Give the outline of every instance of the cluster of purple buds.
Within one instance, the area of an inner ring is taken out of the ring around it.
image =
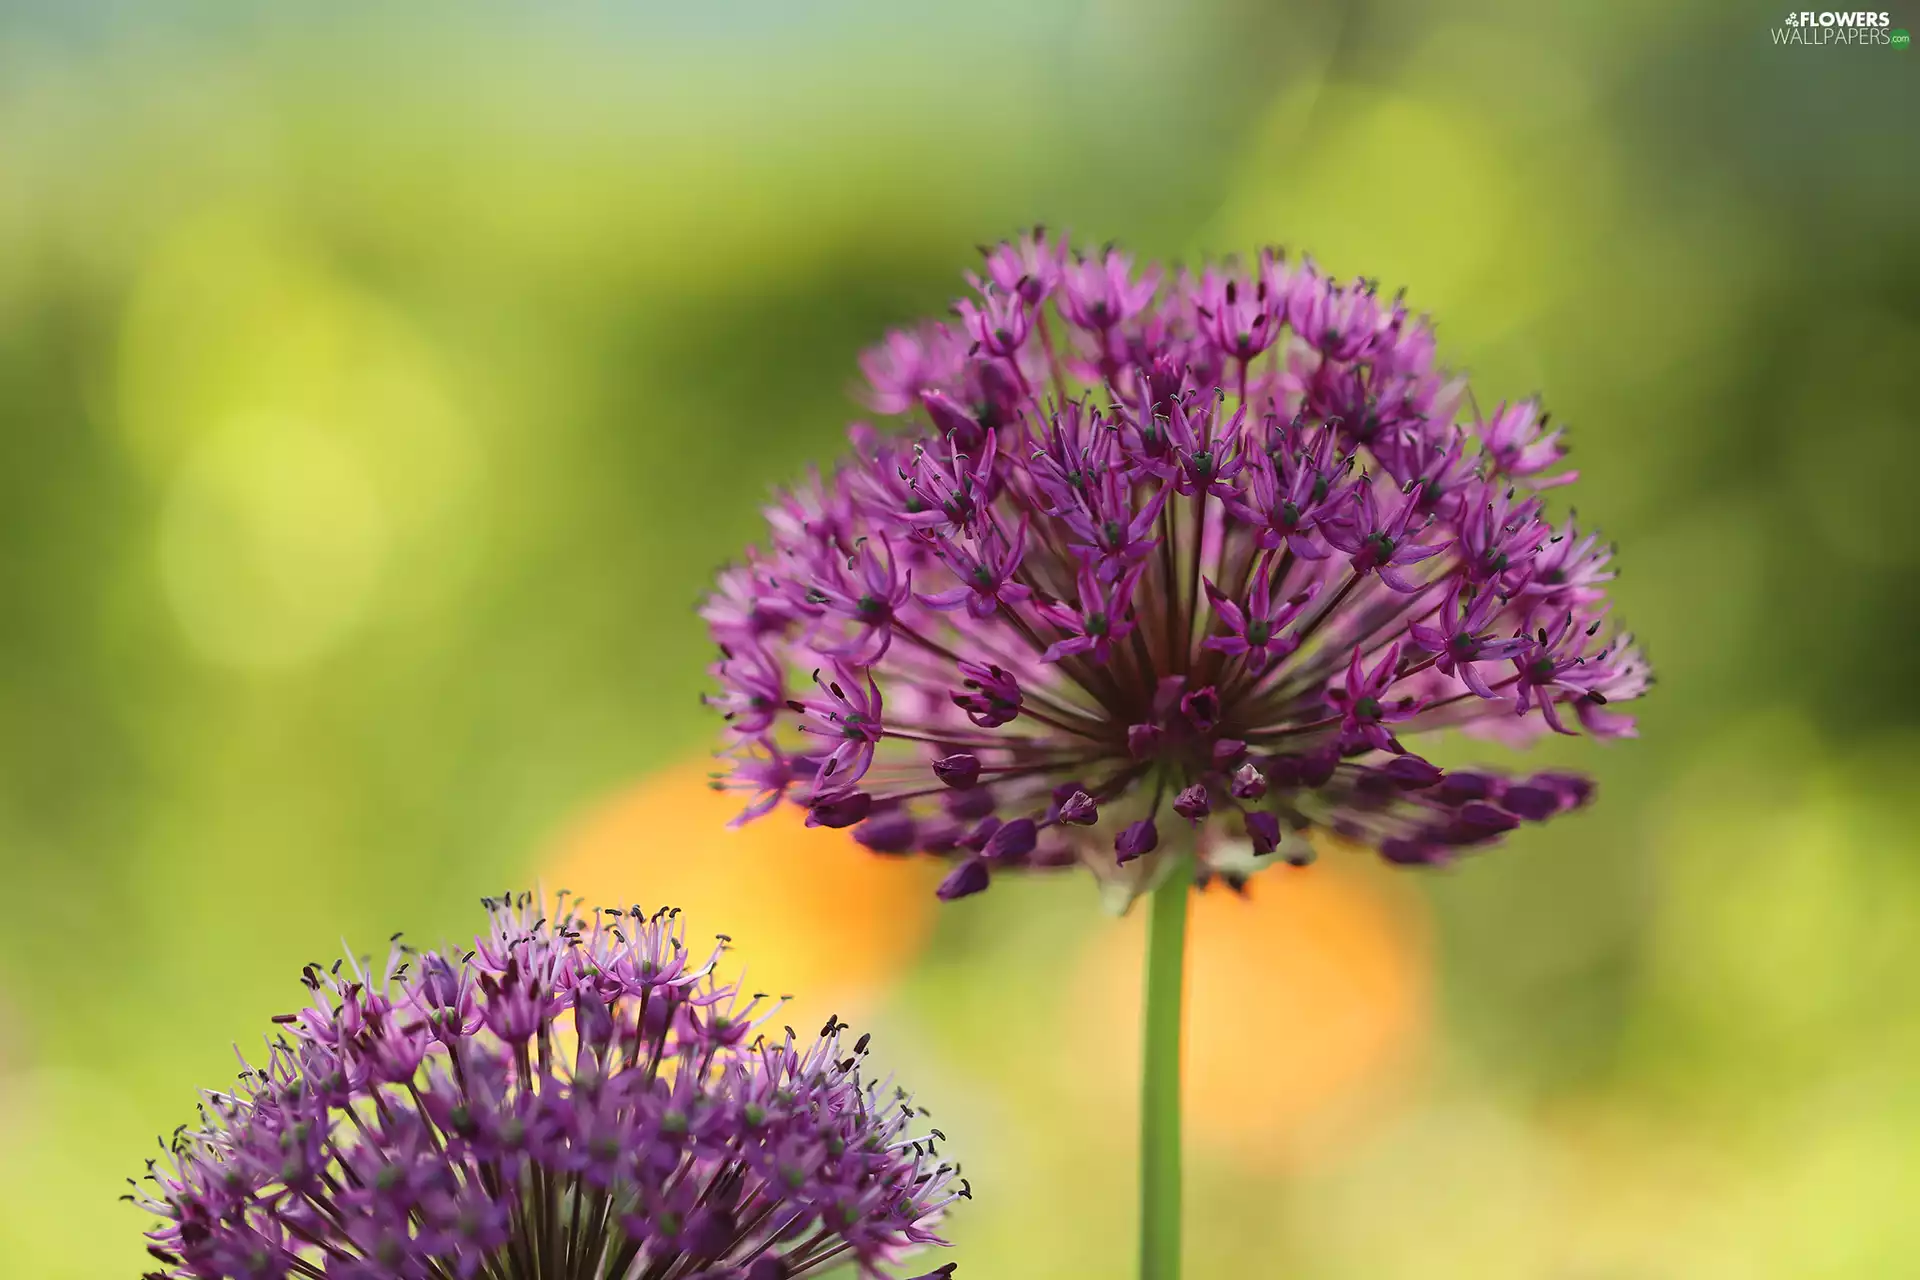
[[[846,1047],[837,1018],[812,1043],[763,1030],[776,1005],[715,978],[723,944],[704,956],[688,951],[678,912],[555,910],[525,895],[487,902],[491,925],[466,954],[394,948],[382,972],[360,963],[304,970],[308,1007],[285,1017],[261,1067],[244,1066],[234,1090],[206,1094],[199,1128],[179,1130],[132,1199],[162,1218],[148,1249],[163,1267],[148,1280],[531,1280],[789,1280],[851,1265],[867,1276],[930,1243],[947,1204],[969,1192],[904,1091],[862,1079],[867,1036]],[[920,1278],[951,1276],[951,1264]]]
[[[1407,745],[1414,736],[1451,728],[1510,741],[1548,732],[1630,736],[1634,723],[1618,709],[1650,683],[1640,652],[1608,623],[1611,547],[1545,508],[1549,491],[1572,481],[1560,433],[1531,400],[1479,413],[1463,382],[1436,366],[1432,328],[1366,279],[1342,283],[1279,252],[1166,280],[1111,249],[1083,257],[1040,231],[990,250],[954,325],[893,333],[863,361],[875,411],[903,419],[893,432],[856,424],[847,461],[776,497],[766,543],[724,572],[703,613],[721,650],[711,702],[729,722],[720,785],[751,794],[742,821],[789,800],[879,852],[952,858],[943,898],[978,892],[999,870],[1078,864],[1137,894],[1177,846],[1232,883],[1266,862],[1307,860],[1314,828],[1369,845],[1395,863],[1436,864],[1585,803],[1592,786],[1577,775],[1445,771]]]

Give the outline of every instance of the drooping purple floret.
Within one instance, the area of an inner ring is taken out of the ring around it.
[[[837,1018],[812,1042],[762,1030],[777,1008],[714,977],[721,951],[689,952],[678,911],[554,911],[527,896],[487,902],[491,926],[464,955],[394,947],[384,969],[307,966],[308,1008],[285,1018],[261,1068],[245,1068],[232,1091],[206,1094],[198,1130],[180,1129],[134,1201],[161,1217],[148,1250],[164,1267],[148,1280],[472,1280],[642,1280],[790,1280],[853,1264],[866,1276],[929,1243],[948,1202],[969,1192],[904,1091],[862,1078],[867,1036],[846,1048]]]
[[[1545,494],[1569,482],[1561,434],[1531,400],[1474,414],[1464,381],[1437,367],[1431,325],[1364,279],[1343,283],[1277,252],[1163,281],[1115,251],[1070,256],[1064,242],[1038,232],[989,251],[956,327],[934,324],[891,336],[864,360],[874,409],[901,420],[891,433],[856,424],[849,460],[776,499],[767,543],[725,572],[704,614],[722,651],[713,703],[729,721],[722,785],[754,794],[744,821],[788,799],[887,854],[921,851],[958,860],[941,896],[977,893],[1000,870],[1081,863],[1132,892],[1155,874],[1157,850],[1197,849],[1204,872],[1240,875],[1274,854],[1305,861],[1313,828],[1371,845],[1393,862],[1435,864],[1587,802],[1592,788],[1560,774],[1521,778],[1446,772],[1414,752],[1417,736],[1452,727],[1509,741],[1549,731],[1631,736],[1634,722],[1616,708],[1643,693],[1651,677],[1636,647],[1608,624],[1611,549],[1567,519],[1549,523]],[[1032,823],[1033,840],[994,839],[1015,821]]]

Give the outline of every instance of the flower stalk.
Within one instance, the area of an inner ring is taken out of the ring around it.
[[[1182,854],[1150,898],[1146,954],[1141,1106],[1139,1275],[1142,1280],[1178,1280],[1181,1258],[1182,1194],[1182,1065],[1186,935],[1192,872],[1190,860]]]

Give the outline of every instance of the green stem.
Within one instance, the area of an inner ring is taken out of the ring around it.
[[[1151,896],[1146,957],[1140,1165],[1140,1280],[1176,1280],[1180,1273],[1182,1208],[1181,1137],[1181,1062],[1185,940],[1191,877],[1190,861],[1183,855]]]

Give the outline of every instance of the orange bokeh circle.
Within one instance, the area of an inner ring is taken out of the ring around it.
[[[1188,932],[1184,1111],[1190,1141],[1265,1164],[1291,1164],[1312,1158],[1326,1135],[1393,1087],[1428,1036],[1431,993],[1430,931],[1423,900],[1394,873],[1348,857],[1333,857],[1306,869],[1274,868],[1249,880],[1244,898],[1220,887],[1192,896]],[[1083,1042],[1123,1061],[1137,1053],[1144,942],[1144,903],[1113,929],[1099,933],[1083,954],[1074,986]],[[1136,1072],[1103,1070],[1093,1074],[1106,1104],[1131,1110]]]
[[[833,1012],[851,1018],[872,1010],[919,954],[932,927],[941,868],[931,860],[883,858],[858,845],[846,831],[805,827],[802,814],[787,806],[736,830],[726,827],[742,808],[742,796],[712,790],[706,760],[657,774],[594,809],[560,838],[543,863],[543,879],[550,888],[567,890],[590,905],[679,906],[686,912],[689,946],[719,932],[733,939],[728,961],[736,974],[744,968],[746,989],[796,997],[776,1020],[809,1034]]]

